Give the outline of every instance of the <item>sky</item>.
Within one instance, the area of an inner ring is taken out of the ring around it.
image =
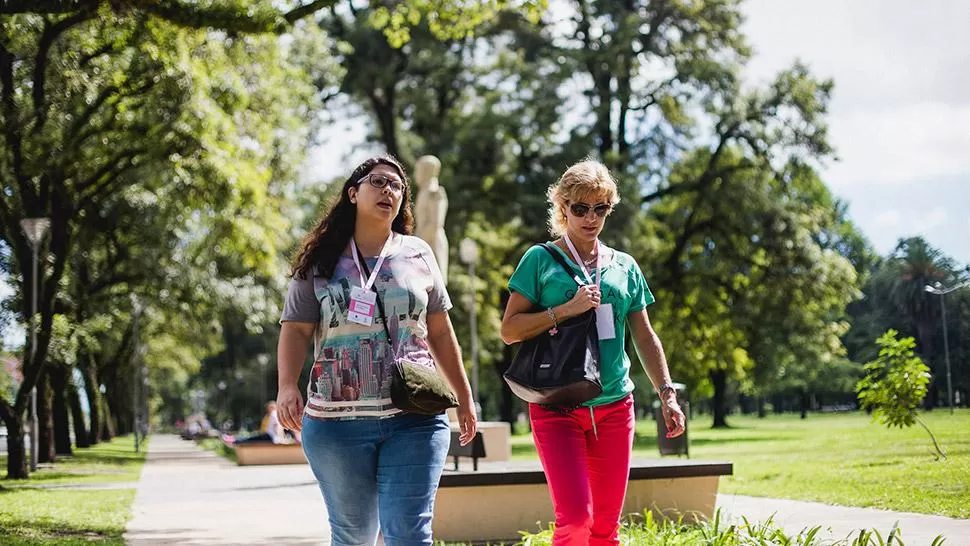
[[[834,79],[835,87],[828,118],[830,135],[840,161],[827,166],[821,175],[833,192],[848,202],[850,216],[882,255],[892,250],[899,238],[919,234],[961,264],[970,264],[970,31],[970,3],[960,0],[799,0],[747,0],[743,9],[747,18],[744,29],[755,52],[746,74],[750,82],[764,82],[798,58],[808,64],[815,76]]]

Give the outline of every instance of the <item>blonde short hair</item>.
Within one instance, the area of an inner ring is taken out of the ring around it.
[[[599,161],[588,159],[571,166],[566,170],[557,182],[548,188],[547,197],[550,204],[549,211],[549,231],[555,237],[563,235],[566,231],[567,222],[566,213],[567,203],[588,200],[591,196],[596,199],[591,204],[598,202],[606,202],[613,206],[620,202],[617,186],[615,180],[607,167]]]

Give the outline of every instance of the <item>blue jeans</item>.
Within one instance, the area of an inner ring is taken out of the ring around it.
[[[428,416],[412,414],[402,414],[384,419],[363,419],[340,421],[303,418],[302,444],[309,463],[322,491],[329,518],[332,546],[371,546],[375,544],[379,525],[386,546],[432,545],[432,519],[434,500],[450,442],[450,431],[446,415]]]

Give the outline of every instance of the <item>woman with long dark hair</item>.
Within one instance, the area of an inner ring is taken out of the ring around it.
[[[324,496],[334,545],[374,544],[379,528],[387,546],[431,544],[433,501],[450,442],[449,424],[444,414],[431,416],[402,412],[390,400],[390,366],[398,359],[440,370],[457,395],[461,443],[467,443],[476,433],[476,418],[459,348],[448,313],[452,305],[431,250],[425,242],[410,235],[413,228],[408,179],[402,165],[392,156],[370,158],[357,167],[343,185],[339,199],[304,240],[294,260],[282,317],[278,351],[279,373],[278,414],[283,427],[301,431],[305,453]],[[311,339],[314,350],[305,406],[297,384]]]

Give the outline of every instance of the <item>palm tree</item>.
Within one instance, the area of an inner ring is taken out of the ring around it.
[[[934,344],[935,336],[940,327],[938,305],[925,290],[925,286],[940,282],[945,283],[955,277],[955,263],[939,250],[931,246],[920,236],[900,240],[883,270],[878,273],[874,284],[879,285],[898,314],[900,321],[906,323],[907,329],[915,332],[918,350],[925,360],[933,363],[934,381],[930,386],[927,402],[928,407],[936,404],[935,376],[938,351]]]

